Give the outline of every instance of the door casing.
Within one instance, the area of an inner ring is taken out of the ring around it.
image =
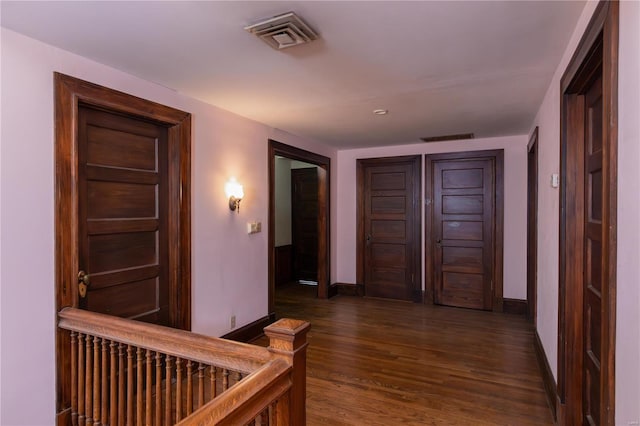
[[[459,160],[479,158],[494,158],[495,195],[494,200],[494,242],[492,312],[503,312],[503,245],[504,223],[504,150],[487,150],[485,151],[476,151],[436,154],[426,154],[425,159],[425,253],[425,303],[433,304],[435,295],[434,282],[435,267],[433,254],[430,248],[435,246],[433,227],[433,216],[434,180],[433,176],[434,168],[434,162],[440,160]]]
[[[191,114],[59,73],[54,73],[55,105],[55,276],[56,313],[65,307],[78,307],[79,299],[77,287],[78,261],[78,190],[77,186],[78,168],[78,107],[84,105],[120,114],[133,116],[161,124],[168,128],[169,160],[168,170],[169,178],[168,216],[169,220],[169,250],[170,323],[173,327],[190,330],[191,326],[191,198],[190,194],[191,172]],[[70,344],[69,333],[56,328],[56,350],[57,424],[69,424],[70,400]]]
[[[330,271],[330,259],[329,255],[330,243],[330,191],[330,158],[269,139],[268,154],[269,201],[268,230],[268,310],[270,319],[275,319],[275,179],[275,159],[276,155],[312,164],[318,166],[318,278],[317,298],[328,299],[328,294]]]
[[[536,319],[537,301],[537,238],[538,216],[537,208],[538,204],[537,200],[538,196],[538,127],[536,127],[530,138],[528,145],[527,190],[527,316],[529,320],[535,324]]]
[[[598,5],[586,30],[561,80],[560,208],[558,320],[558,399],[557,404],[558,424],[580,424],[582,420],[582,359],[584,322],[583,317],[582,277],[584,256],[585,198],[583,137],[584,123],[584,114],[580,114],[581,108],[580,92],[600,66],[602,73],[603,124],[602,145],[602,264],[601,354],[600,407],[601,417],[598,421],[604,425],[615,425],[615,341],[616,319],[617,223],[617,139],[619,3],[615,1],[602,1]]]

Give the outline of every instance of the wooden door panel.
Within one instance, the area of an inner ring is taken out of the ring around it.
[[[83,309],[169,325],[168,228],[167,210],[168,190],[168,135],[165,127],[145,121],[112,113],[81,107],[79,111],[78,144],[79,172],[79,265],[91,278],[86,297],[79,303]]]
[[[394,239],[401,243],[406,240],[406,222],[401,220],[389,220],[380,219],[376,220],[371,220],[371,235],[373,239],[383,238],[389,240]]]
[[[448,265],[459,266],[469,266],[482,267],[483,261],[483,251],[481,247],[476,248],[467,246],[461,247],[448,246],[442,248],[442,263],[443,267]]]
[[[391,195],[379,196],[371,195],[371,207],[370,214],[387,214],[391,215],[396,214],[402,215],[406,213],[407,198],[403,195],[397,195],[389,194]]]
[[[449,165],[450,169],[442,170],[442,189],[483,189],[483,168],[462,168],[463,167],[474,167],[470,164],[467,166],[458,165],[461,167],[459,170],[455,165]]]
[[[495,227],[495,157],[487,156],[476,156],[471,154],[458,154],[453,158],[449,158],[447,154],[431,156],[432,184],[433,203],[430,229],[433,234],[427,239],[433,243],[428,249],[429,263],[433,265],[433,283],[435,303],[459,307],[492,310],[495,245],[494,241]]]
[[[407,263],[406,246],[404,242],[400,244],[386,243],[370,243],[370,266],[379,266],[396,267],[403,270],[406,269],[402,266]]]
[[[139,281],[128,282],[124,284],[108,286],[98,289],[94,289],[94,297],[90,298],[87,304],[87,309],[94,312],[99,312],[121,317],[125,317],[134,319],[141,315],[145,315],[151,312],[159,309],[158,302],[156,296],[159,278],[155,277],[150,279]]]
[[[460,240],[483,241],[483,231],[484,223],[481,221],[464,221],[452,220],[454,221],[442,220],[442,240]]]
[[[293,278],[297,280],[318,281],[318,247],[319,235],[318,212],[318,167],[309,167],[311,168],[295,169],[291,170],[292,204],[292,247],[293,269]]]
[[[442,271],[442,278],[441,303],[445,305],[477,309],[484,306],[484,280],[481,273],[460,273],[457,268],[455,272]]]
[[[87,219],[144,218],[157,216],[156,189],[156,185],[123,183],[117,182],[87,181]]]
[[[443,214],[482,214],[484,201],[482,195],[446,195],[442,197],[443,208]]]
[[[585,424],[600,424],[600,383],[602,356],[601,348],[602,272],[602,218],[603,198],[602,189],[602,78],[597,78],[586,92],[585,97],[585,181],[585,245],[583,287],[584,360],[583,407]]]
[[[404,172],[400,172],[382,169],[382,170],[376,172],[372,172],[370,178],[370,191],[386,191],[393,190],[404,191],[407,186],[406,175]]]
[[[107,128],[89,125],[87,129],[87,164],[99,164],[105,166],[153,171],[157,171],[158,167],[157,157],[156,153],[158,146],[156,138]]]
[[[97,273],[153,264],[157,264],[158,260],[157,255],[157,232],[125,232],[103,235],[89,235],[88,240],[88,262],[90,273]]]
[[[363,226],[363,252],[362,277],[366,295],[370,296],[406,300],[416,300],[418,292],[416,288],[417,243],[416,228],[419,224],[419,218],[416,213],[417,199],[419,192],[419,157],[412,158],[359,160],[359,182],[361,194],[361,210]]]

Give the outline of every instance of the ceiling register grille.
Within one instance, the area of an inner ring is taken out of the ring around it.
[[[279,50],[308,43],[318,38],[317,33],[305,23],[302,19],[292,12],[288,12],[262,21],[246,27],[244,29],[260,38],[274,49]]]

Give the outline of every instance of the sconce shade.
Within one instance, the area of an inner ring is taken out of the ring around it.
[[[229,200],[229,206],[230,210],[239,212],[239,206],[240,202],[244,196],[243,187],[236,179],[232,177],[225,185],[225,192]]]

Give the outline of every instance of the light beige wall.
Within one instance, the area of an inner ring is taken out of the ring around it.
[[[275,184],[274,193],[275,199],[275,247],[290,245],[292,240],[291,227],[291,166],[292,160],[285,158],[276,158],[275,165]]]
[[[618,245],[617,284],[616,354],[616,423],[621,425],[640,424],[640,1],[622,1],[620,6],[619,92],[618,179]]]

